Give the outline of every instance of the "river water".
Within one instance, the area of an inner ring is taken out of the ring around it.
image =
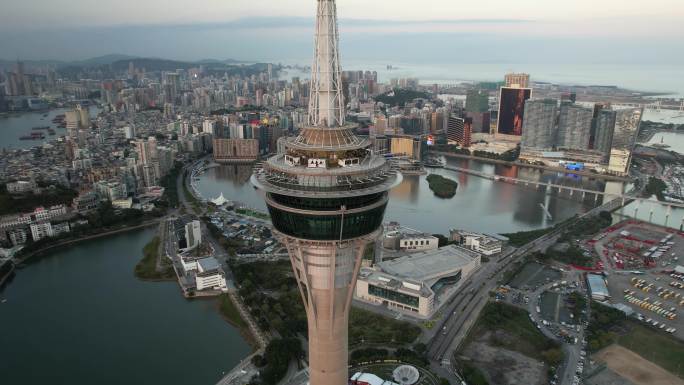
[[[11,149],[26,149],[46,143],[59,137],[66,134],[66,129],[57,127],[51,120],[56,116],[64,113],[70,109],[61,108],[40,112],[23,112],[4,116],[0,116],[0,148]],[[43,127],[50,126],[56,130],[56,135],[52,136],[48,134],[46,130],[40,130],[45,136],[45,140],[20,140],[19,137],[37,131],[32,131],[32,127]],[[90,106],[89,110],[92,120],[97,116],[99,109],[94,106]]]
[[[8,300],[0,305],[0,382],[4,385],[30,385],[59,384],[82,385],[161,384],[168,385],[212,385],[249,353],[250,349],[237,330],[223,320],[219,314],[216,300],[184,300],[175,282],[152,283],[140,281],[133,276],[133,268],[141,256],[142,247],[156,234],[156,229],[146,229],[85,242],[30,262],[18,272],[14,279],[0,295]]]
[[[451,227],[491,233],[505,233],[546,227],[588,210],[600,204],[602,200],[595,201],[591,194],[582,198],[581,194],[555,193],[546,194],[543,190],[486,179],[468,174],[441,169],[427,169],[432,173],[437,173],[458,181],[459,185],[456,196],[450,199],[440,199],[430,190],[425,176],[410,175],[404,176],[404,181],[390,193],[390,201],[385,217],[387,221],[397,221],[412,228],[432,233],[447,233]],[[251,167],[243,165],[227,165],[206,170],[197,183],[198,190],[205,198],[215,198],[223,193],[226,198],[260,210],[267,210],[262,197],[249,183]],[[569,174],[544,171],[524,167],[496,165],[474,160],[449,159],[448,163],[453,166],[481,171],[487,173],[590,189],[620,193],[625,189],[622,183],[600,181]],[[548,209],[549,217],[542,206]]]

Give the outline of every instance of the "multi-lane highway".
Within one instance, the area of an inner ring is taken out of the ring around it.
[[[525,255],[535,251],[544,250],[556,243],[557,239],[568,227],[573,225],[579,220],[586,217],[598,215],[601,211],[612,211],[622,206],[622,200],[616,199],[593,209],[582,215],[567,221],[543,236],[507,254],[501,256],[498,260],[487,263],[466,282],[460,292],[445,307],[443,311],[446,315],[438,327],[439,332],[432,337],[428,344],[428,356],[434,366],[452,368],[451,360],[454,351],[458,348],[465,338],[469,330],[474,324],[486,302],[490,291],[495,288],[504,271],[513,263]]]

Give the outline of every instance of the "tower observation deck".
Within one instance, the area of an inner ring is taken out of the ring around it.
[[[307,126],[301,129],[299,136],[287,139],[284,153],[280,153],[257,165],[251,181],[264,195],[276,234],[287,248],[308,319],[310,385],[345,385],[348,381],[348,317],[355,285],[363,256],[367,248],[380,234],[384,214],[388,201],[388,190],[401,183],[401,174],[383,157],[372,153],[369,140],[355,136],[354,125],[345,123],[345,113],[339,60],[336,0],[317,0],[314,53],[311,82],[311,92]]]

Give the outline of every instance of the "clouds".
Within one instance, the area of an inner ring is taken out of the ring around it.
[[[649,0],[649,7],[642,10],[643,3],[635,0],[576,0],[563,2],[544,0],[424,0],[338,0],[343,58],[395,61],[441,62],[458,60],[472,62],[640,62],[646,60],[664,64],[681,62],[683,53],[671,47],[681,46],[684,3],[679,0]],[[216,58],[308,62],[311,52],[315,0],[122,0],[112,1],[78,0],[23,0],[4,5],[0,14],[0,57],[11,58],[70,60],[115,53],[183,59]]]
[[[315,10],[315,0],[195,0],[191,1],[169,0],[124,0],[110,1],[88,0],[15,0],[3,5],[0,23],[5,28],[28,30],[49,26],[56,28],[75,28],[87,26],[103,26],[126,25],[218,23],[243,19],[269,17],[313,17]],[[341,18],[352,19],[404,21],[409,20],[438,20],[505,19],[551,21],[558,21],[637,17],[647,20],[676,19],[684,16],[684,6],[680,0],[649,0],[648,7],[644,9],[644,3],[636,0],[576,0],[570,1],[528,0],[427,0],[420,2],[413,0],[338,0],[338,12]]]

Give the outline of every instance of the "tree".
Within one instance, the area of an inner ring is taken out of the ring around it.
[[[604,210],[599,213],[599,218],[603,221],[608,223],[612,223],[612,214],[609,212]]]

